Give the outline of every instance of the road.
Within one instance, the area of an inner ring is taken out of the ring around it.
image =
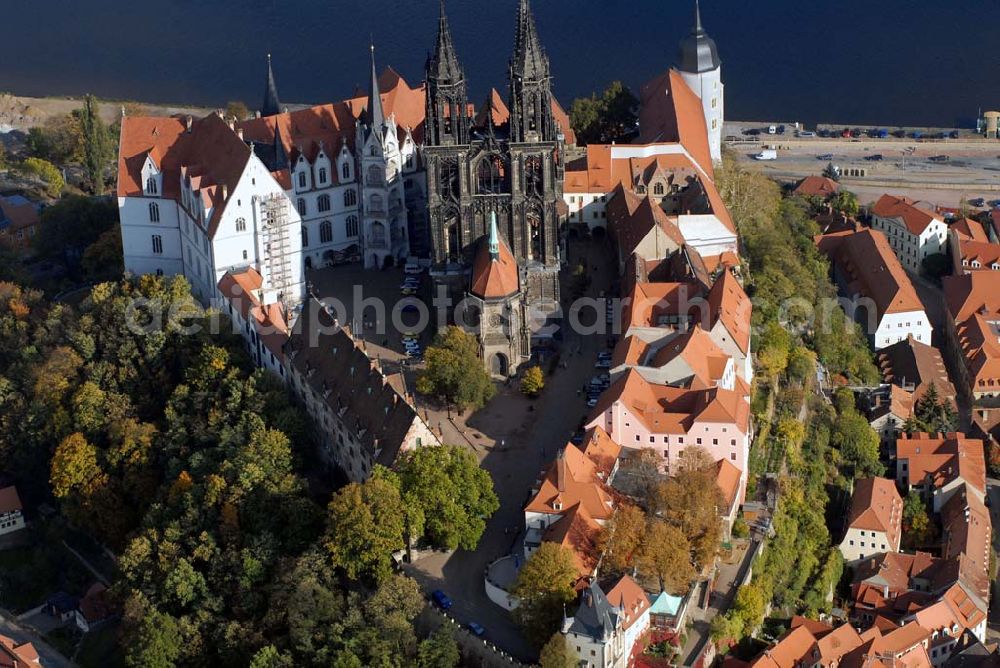
[[[19,643],[31,642],[39,654],[41,666],[45,668],[72,668],[74,664],[22,625],[15,621],[9,612],[0,609],[0,634],[11,638]]]
[[[449,613],[462,623],[475,621],[487,628],[487,639],[517,658],[533,662],[537,653],[525,640],[509,614],[488,600],[484,588],[484,574],[488,564],[509,553],[524,525],[523,509],[535,480],[561,447],[565,446],[586,413],[585,398],[577,397],[577,390],[595,374],[594,364],[597,351],[606,349],[604,336],[579,336],[565,328],[561,359],[567,366],[546,377],[546,388],[534,403],[521,397],[515,388],[504,388],[490,404],[468,420],[467,430],[483,467],[491,473],[501,506],[490,521],[476,551],[459,550],[452,554],[436,553],[422,558],[405,568],[427,591],[442,588],[455,601]],[[570,266],[584,256],[592,278],[591,293],[608,289],[613,275],[610,257],[606,250],[591,241],[572,244],[570,251]]]

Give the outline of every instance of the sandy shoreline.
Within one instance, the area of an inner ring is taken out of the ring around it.
[[[51,98],[42,98],[12,95],[7,93],[0,93],[0,133],[6,133],[15,130],[25,132],[32,127],[43,125],[49,118],[67,114],[83,106],[82,98],[55,97]],[[147,115],[168,116],[179,114],[190,114],[196,116],[203,116],[209,113],[212,109],[201,107],[177,105],[147,104],[139,102]],[[101,100],[100,105],[100,116],[110,125],[121,116],[122,102]]]

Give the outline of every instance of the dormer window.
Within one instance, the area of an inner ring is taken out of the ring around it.
[[[304,172],[300,172],[298,182],[299,180],[299,188],[301,189],[305,189],[306,187],[306,176]]]
[[[345,161],[342,166],[342,179],[346,181],[351,179],[350,168],[349,162]]]
[[[321,167],[318,172],[319,183],[323,184],[327,183],[327,170],[325,167]]]
[[[147,194],[152,195],[158,195],[158,187],[156,178],[150,175],[146,182],[146,190]]]

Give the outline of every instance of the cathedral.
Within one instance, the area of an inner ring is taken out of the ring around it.
[[[474,298],[483,299],[474,286],[486,284],[482,272],[492,272],[493,264],[502,260],[496,249],[502,245],[512,264],[507,268],[516,280],[514,293],[501,295],[507,305],[486,318],[478,307],[463,317],[477,331],[488,367],[497,375],[506,376],[530,356],[529,310],[542,323],[559,301],[559,209],[562,204],[563,162],[563,130],[555,118],[549,61],[541,45],[528,0],[519,1],[513,53],[508,66],[508,93],[506,106],[494,91],[477,116],[471,116],[464,71],[456,53],[442,3],[436,45],[426,64],[426,109],[423,154],[426,176],[432,276],[458,298],[465,291]],[[494,248],[491,261],[475,261],[481,248]],[[465,268],[472,266],[472,278],[466,278]]]

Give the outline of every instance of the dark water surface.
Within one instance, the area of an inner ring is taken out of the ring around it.
[[[96,94],[103,97],[221,106],[230,99],[243,99],[253,108],[260,107],[264,53],[272,51],[282,100],[292,102],[321,102],[345,98],[358,85],[366,85],[369,34],[374,37],[380,69],[389,63],[413,84],[421,80],[426,52],[433,46],[438,2],[427,0],[0,0],[0,89],[26,95]],[[851,123],[944,125],[974,119],[978,108],[1000,108],[1000,0],[843,0],[839,2],[702,0],[703,23],[719,45],[727,91],[727,118]],[[541,36],[551,59],[558,97],[565,103],[618,77],[634,87],[673,63],[677,41],[691,29],[693,0],[532,0]],[[506,64],[512,45],[517,0],[448,0],[453,35],[476,101],[483,99],[490,85],[504,89]]]

